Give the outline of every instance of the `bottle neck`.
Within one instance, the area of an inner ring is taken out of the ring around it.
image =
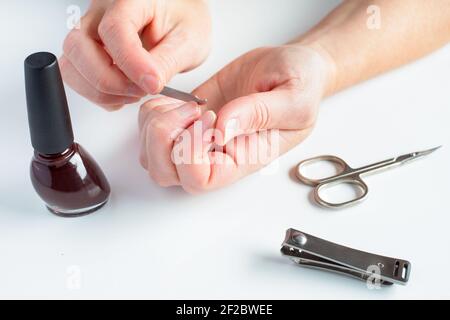
[[[73,143],[70,147],[63,151],[59,153],[53,154],[47,154],[41,153],[35,150],[34,153],[34,159],[40,162],[47,162],[52,163],[60,161],[64,161],[69,158],[71,158],[76,151],[77,149],[77,144]]]

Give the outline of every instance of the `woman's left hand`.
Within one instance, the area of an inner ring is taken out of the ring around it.
[[[270,47],[256,49],[240,57],[224,68],[194,91],[197,96],[208,99],[207,110],[201,110],[197,105],[187,104],[181,105],[175,101],[166,99],[153,100],[143,105],[140,112],[141,144],[141,162],[151,176],[162,186],[180,185],[189,193],[200,193],[225,186],[263,167],[305,139],[311,131],[315,123],[320,101],[332,87],[334,67],[332,61],[318,50],[303,46],[288,45],[279,47]]]

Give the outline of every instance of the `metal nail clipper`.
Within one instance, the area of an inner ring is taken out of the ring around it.
[[[411,265],[409,261],[368,253],[347,247],[321,239],[294,229],[288,229],[286,233],[286,237],[282,245],[281,253],[300,265],[334,272],[350,276],[361,280],[368,281],[372,279],[379,279],[380,285],[406,284],[409,278],[411,269]]]

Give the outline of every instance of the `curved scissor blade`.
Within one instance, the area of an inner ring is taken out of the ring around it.
[[[439,147],[432,148],[427,150],[415,152],[407,154],[400,156],[395,159],[395,162],[400,163],[402,164],[428,155],[441,148],[443,146],[437,146]]]

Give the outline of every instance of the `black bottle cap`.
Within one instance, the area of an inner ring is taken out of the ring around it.
[[[33,148],[38,152],[44,154],[55,154],[63,152],[73,144],[74,139],[69,111],[66,97],[57,59],[55,55],[47,52],[38,52],[27,57],[24,62],[25,76],[26,95],[30,133]]]

